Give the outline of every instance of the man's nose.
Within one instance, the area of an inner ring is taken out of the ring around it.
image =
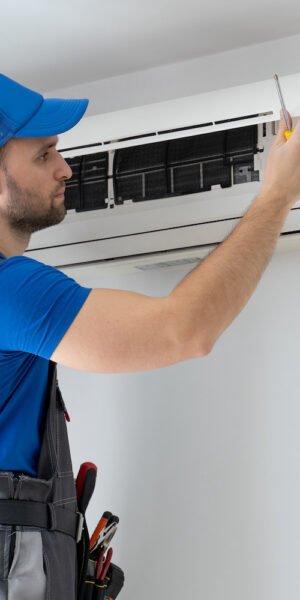
[[[60,161],[55,173],[56,179],[70,179],[72,176],[72,170],[71,168],[62,156],[60,154]]]
[[[64,160],[66,172],[67,172],[66,179],[70,179],[72,176],[72,170],[68,163]]]

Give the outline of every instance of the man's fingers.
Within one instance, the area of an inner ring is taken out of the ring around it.
[[[280,121],[276,142],[281,144],[286,141],[285,135],[284,134],[287,129],[288,129],[287,126],[282,109],[280,111]],[[292,118],[289,112],[287,111],[288,118],[289,120],[291,130],[292,128]],[[300,119],[298,119],[297,125],[298,127],[299,133],[300,135]]]
[[[287,111],[289,121],[290,125],[291,130],[293,126],[292,123],[292,118],[289,112]]]

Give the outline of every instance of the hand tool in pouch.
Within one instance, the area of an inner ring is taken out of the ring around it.
[[[89,534],[85,517],[86,510],[95,487],[97,472],[97,468],[95,464],[90,462],[86,462],[81,464],[76,481],[76,490],[78,509],[83,516],[84,520],[83,534],[77,545],[77,561],[78,585],[77,583],[78,591],[78,598],[84,598],[83,591],[89,556]]]
[[[108,520],[112,517],[112,513],[108,511],[107,511],[105,512],[104,512],[99,522],[96,527],[92,536],[90,540],[90,550],[92,551],[96,548],[96,544],[100,533],[105,527],[107,524]]]
[[[112,550],[108,552],[105,560],[104,555],[116,531],[119,518],[108,511],[103,514],[98,524],[90,542],[85,516],[85,512],[95,486],[97,467],[92,463],[83,463],[80,468],[76,482],[76,493],[78,501],[78,507],[84,518],[84,525],[82,538],[77,545],[78,551],[78,600],[115,600],[124,584],[124,573],[118,566],[111,563]],[[98,565],[100,573],[100,579],[96,581],[96,571]],[[91,544],[95,549],[91,553]],[[105,563],[102,566],[103,558]]]
[[[113,552],[113,548],[110,548],[107,553],[106,559],[102,569],[102,564],[98,564],[101,562],[98,560],[96,575],[96,580],[100,580],[103,581],[105,576],[106,576],[109,566],[110,565]],[[100,554],[104,553],[106,551],[102,551]]]
[[[116,532],[119,521],[118,517],[109,513],[111,515],[104,526],[103,525],[104,521],[103,516],[101,519],[92,537],[90,544],[90,549],[91,555],[95,555],[95,550],[96,552],[98,548],[103,549],[107,549],[112,539]],[[95,534],[98,533],[98,536],[94,544],[91,547],[91,543],[95,538]]]

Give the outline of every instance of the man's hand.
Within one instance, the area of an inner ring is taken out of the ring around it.
[[[271,193],[275,193],[281,198],[282,202],[286,202],[289,207],[292,207],[296,201],[300,199],[300,118],[298,121],[293,133],[287,141],[285,138],[284,133],[286,129],[286,123],[281,109],[281,117],[279,129],[276,138],[271,147],[265,167],[263,183],[261,190],[261,196]],[[292,129],[292,119],[290,113],[287,113],[289,118],[290,126]]]

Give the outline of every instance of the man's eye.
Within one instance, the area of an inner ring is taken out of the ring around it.
[[[39,156],[41,157],[38,158],[44,158],[45,160],[45,158],[48,154],[48,152],[45,153]]]

